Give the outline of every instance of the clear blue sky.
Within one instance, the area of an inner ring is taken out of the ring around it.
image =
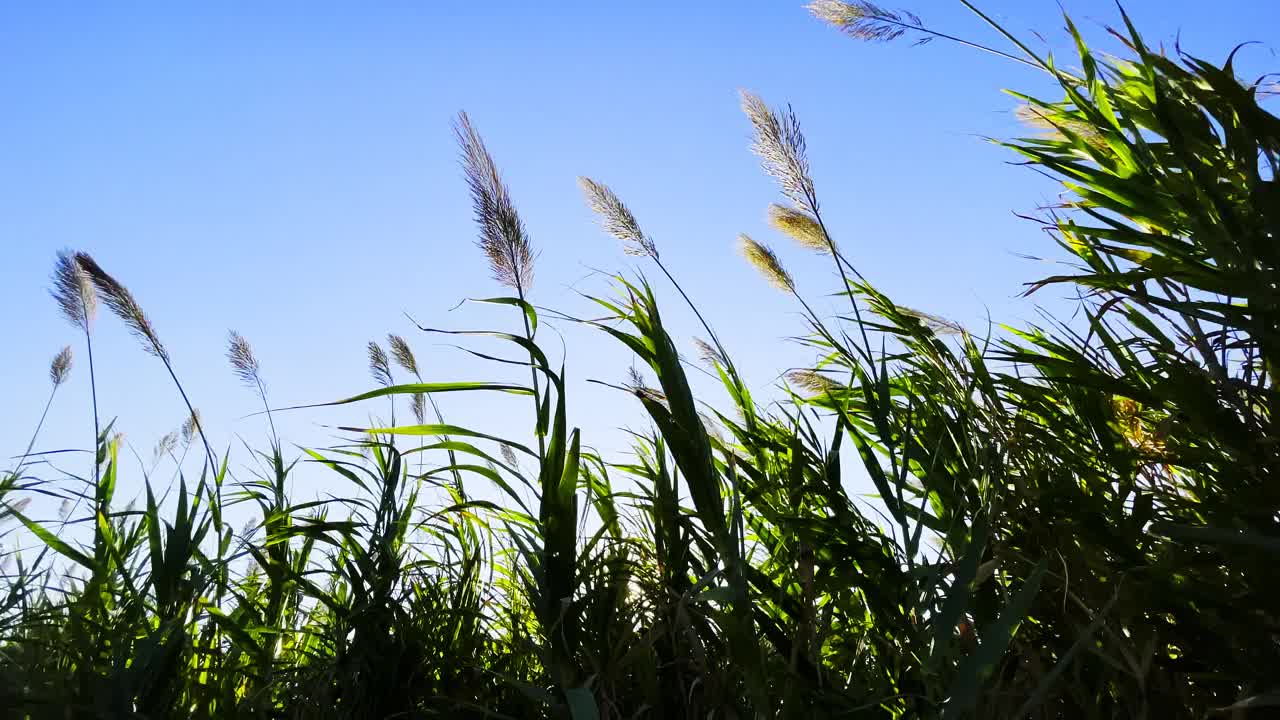
[[[5,341],[0,356],[0,453],[20,452],[46,398],[48,360],[67,342],[77,350],[77,364],[54,409],[39,448],[87,447],[90,431],[83,347],[45,292],[56,250],[86,249],[130,288],[149,313],[218,446],[265,436],[252,395],[238,386],[224,360],[226,330],[238,328],[256,347],[275,405],[326,401],[368,389],[364,343],[393,330],[408,335],[432,379],[480,379],[505,375],[412,330],[402,311],[437,326],[511,327],[510,313],[475,307],[448,312],[461,298],[498,295],[478,249],[448,123],[460,108],[469,111],[503,170],[539,251],[535,301],[581,315],[591,308],[576,292],[608,292],[592,269],[628,269],[634,262],[594,226],[573,180],[582,173],[610,184],[630,205],[762,392],[808,355],[784,338],[801,330],[794,308],[734,255],[733,237],[744,230],[775,245],[810,296],[834,288],[828,268],[768,231],[763,214],[777,192],[748,151],[749,127],[736,106],[739,87],[794,106],[807,133],[817,187],[830,223],[865,273],[902,302],[982,328],[987,310],[1002,322],[1032,319],[1033,305],[1016,297],[1022,284],[1048,270],[1015,254],[1053,252],[1037,228],[1011,215],[1049,200],[1057,190],[978,137],[1017,134],[1002,87],[1044,90],[1044,80],[1022,67],[946,43],[871,45],[854,42],[810,18],[798,0],[727,2],[489,2],[385,3],[3,3],[0,7],[0,309]],[[1216,61],[1241,40],[1263,41],[1245,53],[1245,67],[1273,71],[1280,2],[1131,0],[1126,5],[1151,42],[1181,39],[1184,48]],[[101,405],[143,456],[185,413],[157,360],[142,353],[116,320],[103,316],[97,330]],[[594,333],[560,324],[569,348],[573,421],[590,429],[586,441],[610,450],[621,441],[613,427],[639,424],[627,398],[583,379],[622,380],[629,361],[620,347]],[[1065,57],[1070,51],[1055,2],[984,0],[983,7],[1026,38],[1036,29]],[[506,433],[524,425],[523,402],[456,396],[440,398],[450,420]],[[286,440],[326,444],[325,424],[358,423],[385,406],[290,413],[279,421]],[[994,44],[1002,42],[956,3],[935,1],[912,6],[935,27]],[[1110,2],[1077,0],[1065,3],[1087,34],[1110,49],[1100,25],[1118,19]],[[671,324],[685,338],[694,328],[664,286]]]

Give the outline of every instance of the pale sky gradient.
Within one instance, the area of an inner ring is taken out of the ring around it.
[[[587,174],[612,186],[625,199],[765,398],[783,370],[808,363],[808,354],[786,339],[802,330],[795,308],[734,255],[733,238],[744,231],[775,246],[807,294],[833,310],[831,269],[767,229],[764,210],[779,194],[747,150],[750,127],[737,108],[737,89],[750,88],[773,104],[792,103],[807,134],[816,184],[830,225],[866,275],[901,302],[983,329],[987,318],[1016,323],[1036,317],[1020,286],[1050,271],[1018,254],[1056,254],[1037,227],[1012,215],[1052,200],[1056,189],[981,137],[1018,134],[1003,87],[1045,91],[1045,80],[1026,68],[948,43],[871,45],[855,42],[813,20],[796,0],[725,2],[488,2],[289,3],[97,3],[7,2],[0,5],[0,307],[5,341],[0,356],[0,453],[21,453],[46,399],[48,361],[71,342],[77,362],[55,405],[37,449],[88,447],[91,431],[83,346],[47,296],[48,278],[58,248],[84,249],[132,289],[153,320],[218,447],[233,446],[236,467],[246,460],[235,435],[260,446],[266,434],[252,395],[239,387],[224,359],[226,331],[235,327],[255,345],[275,406],[322,402],[370,389],[364,344],[393,330],[410,338],[431,380],[505,378],[509,376],[412,329],[403,312],[435,326],[514,329],[510,308],[455,307],[462,298],[501,295],[480,254],[448,124],[458,109],[468,110],[501,166],[539,252],[534,301],[580,316],[594,312],[578,293],[608,293],[608,279],[592,273],[638,266],[593,224],[574,179]],[[1262,41],[1243,52],[1242,68],[1273,71],[1280,3],[1257,0],[1132,0],[1125,5],[1149,38],[1218,61],[1239,41]],[[162,367],[104,312],[96,332],[100,404],[143,458],[185,412]],[[566,323],[554,323],[569,348],[571,422],[586,428],[585,442],[611,452],[622,448],[621,426],[644,427],[630,398],[584,380],[621,381],[631,360],[613,340]],[[499,434],[527,432],[527,406],[520,398],[440,397],[449,420]],[[1034,29],[1065,59],[1071,54],[1055,2],[986,0],[980,4],[1010,29],[1035,42]],[[287,442],[329,444],[326,425],[359,424],[386,405],[286,413],[277,420]],[[937,28],[1002,47],[1002,41],[957,3],[937,1],[911,7]],[[1100,26],[1119,20],[1113,4],[1099,0],[1067,0],[1067,8],[1095,43],[1114,50]],[[671,325],[683,344],[694,330],[689,314],[659,282]],[[308,470],[306,494],[333,488]],[[139,488],[134,472],[122,480],[122,497]],[[549,327],[543,338],[555,356],[562,347]],[[83,473],[86,459],[67,459],[67,468]]]

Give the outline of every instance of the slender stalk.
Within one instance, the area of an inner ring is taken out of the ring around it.
[[[92,445],[92,452],[94,459],[94,482],[96,482],[100,472],[101,459],[98,450],[98,445],[100,434],[100,425],[93,351],[87,316],[84,328],[88,361],[94,428],[94,437]]]
[[[651,256],[657,265],[675,288],[695,315],[715,345],[726,365],[732,371],[733,369],[732,360],[713,329],[705,319],[698,308],[662,262],[655,256]]]
[[[450,447],[446,452],[451,466],[455,466],[450,473],[454,476],[455,488],[461,498],[465,501],[467,497],[461,474],[457,467],[458,463],[455,451]],[[434,414],[438,422],[443,425],[445,421],[441,412],[437,404],[431,394],[427,392],[426,397],[432,408]],[[423,459],[420,453],[419,460],[419,475],[421,475],[423,470]],[[449,435],[443,435],[444,442],[451,442]]]
[[[540,425],[542,404],[536,359],[532,351],[529,352],[531,381],[535,408],[535,426]],[[528,314],[523,306],[527,304],[523,287],[519,274],[514,277],[515,288],[522,305],[520,309],[525,338],[533,345],[534,340],[533,331],[529,321]],[[546,450],[544,432],[536,432],[538,443],[538,455],[540,464],[545,460]],[[511,261],[514,267],[517,261],[514,252],[511,252]]]
[[[180,382],[176,376],[176,374],[167,358],[162,358],[167,371],[174,382],[189,412],[193,418],[197,418],[195,421],[195,429],[199,433],[203,446],[206,451],[206,456],[209,463],[211,473],[216,473],[219,469],[202,426],[203,422],[197,417],[195,409]]]
[[[265,387],[260,378],[255,376],[255,381],[262,401],[264,406],[264,411],[267,416],[273,439],[274,445],[279,446],[279,437],[274,422],[272,413],[268,401],[267,403]]]
[[[14,476],[19,475],[25,466],[44,424],[59,386],[56,383],[51,390],[45,406],[20,462],[16,470],[14,470]]]
[[[907,23],[884,17],[878,19],[885,23],[899,26],[905,29],[923,33],[927,35],[957,43],[963,46],[1010,60],[1043,71],[1043,66],[1012,54],[978,43],[912,23]],[[975,8],[962,0],[960,1],[975,12],[979,12]],[[978,13],[982,18],[987,19],[984,15]]]
[[[874,356],[861,314],[860,309],[844,268],[846,264],[859,280],[866,284],[866,280],[862,275],[839,251],[821,216],[815,196],[810,192],[807,197],[811,211],[827,243],[832,256],[835,262],[842,281],[842,285],[849,294],[849,298],[864,347],[866,361],[871,369],[874,378],[878,372],[875,367]]]
[[[82,304],[81,308],[84,321],[82,328],[85,336],[88,361],[94,429],[94,436],[91,445],[94,467],[92,485],[96,486],[101,473],[101,455],[99,451],[99,443],[101,435],[98,402],[96,391],[96,380],[88,310]],[[77,495],[76,500],[61,521],[59,529],[65,528],[66,524],[78,508],[83,497],[82,493]]]

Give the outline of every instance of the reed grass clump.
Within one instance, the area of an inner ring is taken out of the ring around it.
[[[1097,57],[1069,21],[1080,71],[1041,58],[997,25],[1014,47],[1008,54],[929,28],[916,16],[862,2],[815,1],[810,11],[857,40],[946,39],[1035,66],[1060,86],[1060,100],[1021,97],[1043,134],[1001,143],[1038,171],[1063,181],[1063,202],[1045,221],[1075,269],[1029,283],[1028,292],[1059,283],[1081,298],[1075,316],[976,337],[959,323],[897,303],[861,274],[833,236],[810,175],[808,145],[794,113],[743,95],[754,151],[788,203],[769,206],[770,223],[835,268],[837,314],[816,314],[778,253],[743,234],[744,258],[800,307],[810,362],[779,375],[777,401],[765,403],[631,212],[606,185],[578,181],[604,229],[661,276],[699,323],[701,368],[678,353],[661,290],[637,272],[591,298],[591,321],[545,311],[530,301],[535,250],[491,155],[465,113],[454,124],[484,263],[509,296],[477,301],[511,314],[502,329],[418,328],[491,345],[467,351],[529,379],[428,381],[430,362],[395,332],[365,346],[373,389],[321,405],[365,412],[336,447],[291,449],[275,432],[274,416],[314,406],[273,407],[264,366],[241,334],[229,332],[225,359],[267,421],[268,443],[215,457],[166,347],[135,297],[84,251],[57,254],[51,295],[86,350],[94,437],[89,448],[43,449],[40,428],[73,367],[70,346],[49,363],[50,395],[25,452],[0,477],[0,709],[13,718],[815,718],[1266,718],[1280,703],[1273,669],[1280,665],[1280,443],[1273,420],[1280,341],[1275,293],[1280,121],[1230,66],[1152,51],[1123,14],[1127,59]],[[109,329],[93,326],[99,300],[161,362],[183,398],[183,424],[159,439],[146,467],[98,408],[92,355]],[[609,457],[592,450],[593,427],[576,427],[567,360],[537,334],[548,323],[580,323],[617,341],[633,355],[617,400],[631,405],[632,452]],[[455,397],[528,422],[524,434],[450,424],[441,410]],[[722,392],[689,380],[691,368],[721,382]],[[313,493],[318,476],[339,490]]]

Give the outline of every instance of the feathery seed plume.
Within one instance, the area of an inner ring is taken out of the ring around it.
[[[818,19],[836,27],[853,38],[867,41],[886,42],[894,40],[901,36],[908,30],[918,30],[922,24],[921,19],[913,13],[906,11],[893,12],[866,1],[845,2],[840,0],[815,0],[805,7]],[[927,37],[920,42],[929,42]]]
[[[695,346],[698,350],[700,359],[707,365],[725,365],[724,359],[716,348],[704,340],[698,337],[694,337],[692,341]]]
[[[657,260],[658,252],[652,239],[644,234],[633,214],[609,187],[586,177],[579,177],[578,182],[589,208],[599,216],[599,222],[605,231],[624,243],[625,252],[634,255],[646,255]]]
[[[153,453],[154,454],[153,461],[157,461],[170,453],[176,448],[178,441],[178,432],[172,431],[160,438],[155,447]]]
[[[23,512],[31,502],[31,497],[25,497],[10,503],[6,503],[4,507],[0,507],[0,522],[7,522],[14,512]]]
[[[87,253],[78,252],[74,255],[76,263],[91,280],[108,308],[122,320],[136,337],[143,341],[143,349],[168,363],[169,356],[145,313],[126,287],[109,274]]]
[[[528,290],[533,280],[533,251],[525,228],[493,159],[466,113],[461,112],[454,124],[454,132],[461,149],[461,162],[472,197],[475,217],[480,233],[478,245],[488,258],[493,276],[497,281],[521,293]]]
[[[50,292],[58,304],[61,313],[75,326],[88,333],[96,312],[96,296],[91,279],[76,260],[76,255],[68,251],[60,251],[57,256],[53,278],[53,287]]]
[[[49,372],[51,381],[55,387],[61,385],[66,379],[72,364],[72,351],[70,346],[65,346],[54,358],[51,363]]]
[[[752,265],[756,267],[769,283],[780,289],[791,292],[795,291],[794,281],[782,265],[779,259],[771,249],[746,235],[742,233],[739,237],[739,249],[741,253]]]
[[[414,393],[411,397],[411,410],[419,425],[425,424],[425,409],[426,397],[424,393]]]
[[[1065,111],[1040,107],[1029,104],[1022,104],[1014,110],[1015,117],[1025,124],[1043,131],[1046,137],[1057,140],[1067,140],[1064,131],[1075,135],[1094,148],[1104,150],[1109,147],[1098,127],[1093,124],[1075,117]]]
[[[647,386],[642,375],[633,364],[628,370],[628,380],[626,384],[628,388],[639,397],[645,398],[660,403],[666,404],[666,397],[660,390]]]
[[[747,91],[741,91],[741,106],[756,131],[751,148],[761,159],[764,170],[779,181],[784,195],[803,208],[816,215],[818,210],[814,185],[809,173],[805,139],[800,129],[798,120],[789,107],[785,112],[771,110],[761,98]]]
[[[229,331],[227,357],[237,377],[247,386],[256,390],[260,388],[261,381],[259,372],[260,368],[259,364],[248,341],[235,330]]]
[[[385,351],[374,341],[368,342],[368,352],[370,372],[376,382],[386,387],[393,384],[389,359]]]
[[[389,334],[387,339],[391,350],[391,355],[402,368],[415,376],[419,376],[419,369],[414,355],[406,340],[401,336],[394,334]]]
[[[962,334],[965,330],[959,324],[936,315],[898,305],[898,311],[919,321],[935,334],[946,335]]]
[[[189,445],[200,430],[202,426],[199,409],[194,409],[181,426],[181,438],[184,445]]]
[[[636,367],[633,365],[628,368],[627,374],[628,376],[627,384],[631,389],[636,389],[644,387],[645,383],[642,376]]]
[[[513,467],[517,466],[519,462],[514,450],[506,444],[502,444],[500,447],[500,453],[507,464]]]
[[[832,393],[840,390],[844,387],[835,380],[816,370],[808,369],[798,369],[787,372],[786,377],[791,384],[816,394],[823,394]]]
[[[776,204],[771,204],[769,210],[769,221],[774,228],[787,235],[805,247],[818,252],[830,253],[831,249],[823,229],[814,217],[805,211]]]
[[[713,418],[709,415],[703,412],[699,412],[698,415],[706,432],[712,437],[722,443],[726,442],[724,436],[720,428],[720,424]]]

